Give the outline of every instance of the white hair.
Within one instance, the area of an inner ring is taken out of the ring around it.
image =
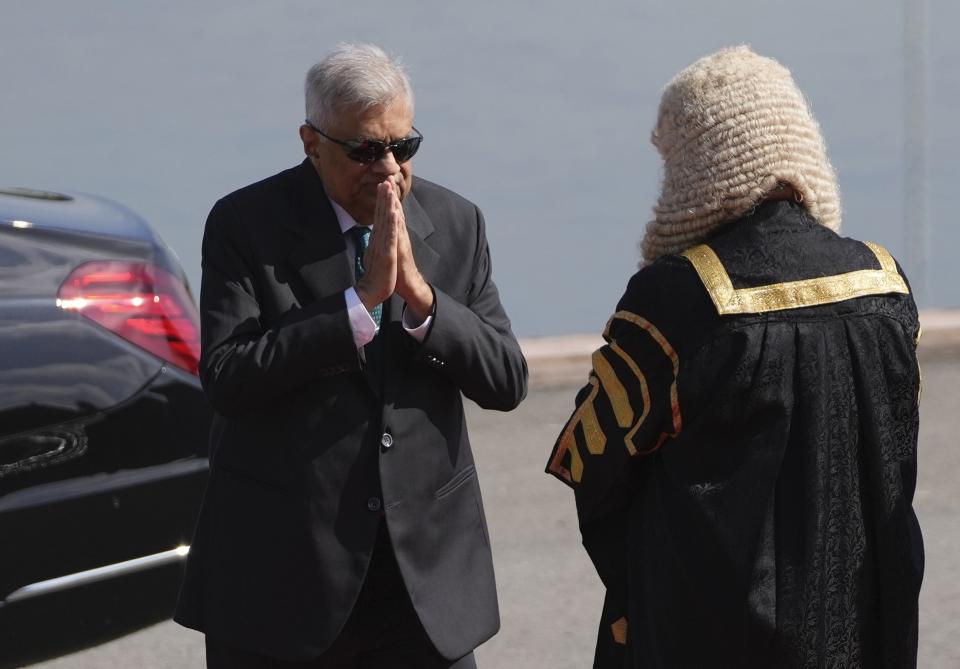
[[[305,82],[305,103],[307,120],[317,128],[325,129],[336,113],[348,107],[358,106],[364,110],[388,104],[401,97],[413,112],[414,98],[411,84],[404,67],[399,60],[386,54],[383,50],[373,44],[341,43],[330,53],[308,70]]]

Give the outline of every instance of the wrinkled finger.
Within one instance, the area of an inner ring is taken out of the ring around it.
[[[383,184],[379,184],[377,190],[373,223],[374,229],[375,231],[377,226],[376,224],[383,219],[386,200],[384,194]]]
[[[391,211],[389,218],[390,241],[391,247],[395,252],[396,250],[400,234],[399,222],[395,212]]]
[[[398,236],[399,232],[397,212],[393,206],[392,207],[392,200],[388,205],[389,209],[388,210],[387,216],[391,233],[394,239]]]
[[[392,218],[394,219],[400,244],[405,246],[409,246],[408,230],[406,228],[404,215],[401,207],[395,207],[391,213]]]
[[[390,182],[391,186],[389,191],[388,200],[389,215],[395,219],[399,227],[398,230],[403,227],[404,222],[403,217],[402,204],[398,196],[398,189]]]
[[[376,208],[373,228],[370,243],[371,248],[376,247],[377,253],[383,253],[388,249],[390,232],[389,227],[389,198],[384,184],[378,184]]]
[[[397,218],[401,226],[405,226],[405,221],[403,212],[402,205],[399,199],[395,195],[393,208],[394,214]]]

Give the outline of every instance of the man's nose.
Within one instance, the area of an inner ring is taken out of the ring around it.
[[[379,173],[389,176],[400,172],[400,166],[393,154],[392,150],[387,150],[381,159],[374,162],[373,165],[373,169]]]

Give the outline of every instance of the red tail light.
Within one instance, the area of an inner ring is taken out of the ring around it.
[[[127,340],[157,356],[193,374],[197,374],[200,350],[199,339],[199,319],[197,310],[184,284],[169,272],[150,263],[126,261],[97,261],[84,264],[73,271],[60,287],[57,304],[61,308],[77,312]]]

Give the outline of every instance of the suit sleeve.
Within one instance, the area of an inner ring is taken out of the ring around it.
[[[526,395],[528,374],[526,363],[499,298],[498,291],[491,277],[491,261],[482,214],[474,207],[476,239],[472,240],[471,277],[470,288],[465,305],[434,287],[435,309],[432,325],[417,354],[417,359],[450,376],[466,397],[487,409],[510,410],[516,407]]]
[[[219,413],[229,416],[260,409],[310,381],[359,369],[359,361],[342,292],[333,294],[301,309],[292,311],[265,327],[258,296],[258,268],[237,211],[227,198],[216,203],[207,220],[202,247],[201,314],[201,343],[200,378],[208,399]]]

